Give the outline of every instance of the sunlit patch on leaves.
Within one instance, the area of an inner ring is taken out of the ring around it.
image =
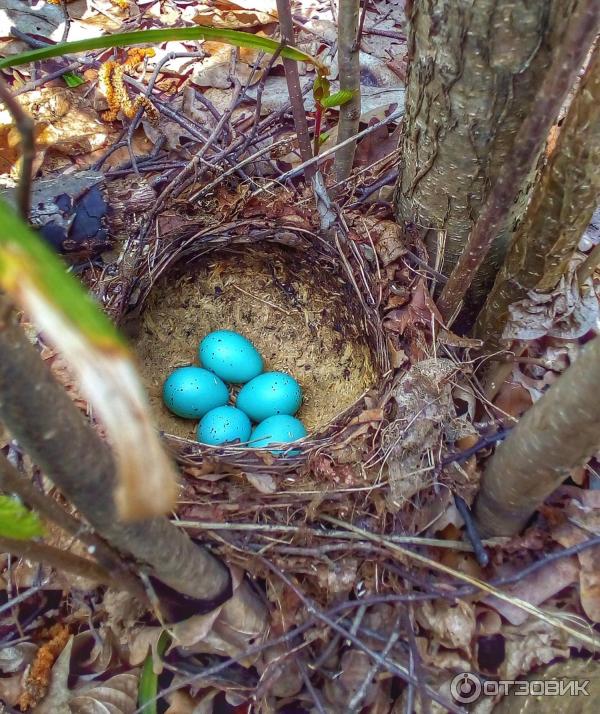
[[[42,525],[37,515],[26,508],[20,501],[13,497],[4,495],[0,495],[0,536],[22,540],[26,540],[43,535],[43,530]]]
[[[66,357],[79,378],[83,392],[94,407],[105,427],[116,457],[118,476],[116,500],[120,515],[125,519],[139,519],[163,514],[172,509],[176,495],[176,479],[174,469],[164,452],[150,419],[146,396],[137,374],[131,355],[118,331],[73,276],[66,273],[60,260],[14,213],[5,203],[0,201],[0,286],[27,312],[48,338]]]

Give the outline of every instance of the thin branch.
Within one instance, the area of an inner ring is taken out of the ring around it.
[[[283,58],[286,80],[291,103],[301,159],[304,165],[312,158],[312,153],[308,126],[298,71],[297,62],[289,59]],[[290,5],[290,0],[277,0],[277,7],[282,41],[288,46],[294,46],[294,34],[293,23]],[[305,178],[309,182],[316,171],[311,163],[305,166]]]
[[[49,565],[59,571],[66,571],[78,576],[90,579],[99,584],[115,587],[115,583],[110,573],[93,561],[81,557],[74,554],[45,544],[27,540],[19,540],[0,537],[0,550],[21,557]]]
[[[551,126],[555,120],[599,30],[600,20],[600,3],[596,0],[582,0],[576,6],[570,19],[565,39],[559,48],[532,105],[530,112],[523,122],[517,135],[510,156],[504,163],[465,247],[440,296],[437,305],[445,320],[449,320],[457,311],[475,275],[506,222],[508,214],[533,162],[541,149]]]
[[[358,133],[361,110],[359,52],[358,43],[360,0],[342,0],[339,7],[338,22],[338,55],[340,90],[352,91],[353,95],[351,100],[339,107],[339,116],[337,142],[341,144]],[[340,182],[345,180],[351,173],[356,146],[356,140],[347,143],[336,153],[334,166],[336,181]]]
[[[255,196],[276,186],[282,184],[286,181],[298,175],[308,167],[322,162],[328,157],[334,154],[349,143],[356,141],[378,129],[380,127],[401,118],[404,113],[404,108],[395,111],[384,119],[364,129],[354,136],[341,143],[336,145],[294,168],[284,173],[276,180],[272,181],[256,190],[251,196]]]
[[[15,467],[0,453],[0,487],[4,490],[18,494],[25,504],[34,509],[41,515],[81,541],[88,546],[89,551],[112,576],[118,587],[126,591],[143,603],[148,604],[146,594],[143,586],[128,569],[121,556],[110,548],[107,544],[86,526],[62,508],[50,497],[36,489],[29,479],[19,473]]]
[[[12,95],[4,80],[0,75],[0,99],[6,106],[14,121],[21,138],[21,169],[17,193],[17,206],[24,220],[28,222],[31,200],[31,187],[35,149],[34,124],[33,120],[22,108]]]

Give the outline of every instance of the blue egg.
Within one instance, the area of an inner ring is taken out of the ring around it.
[[[253,421],[260,422],[269,417],[278,414],[294,415],[298,410],[302,401],[302,391],[297,381],[289,375],[281,372],[265,372],[244,385],[237,396],[236,406],[245,412]]]
[[[210,445],[219,445],[231,443],[237,440],[241,442],[248,442],[251,434],[251,422],[245,413],[233,406],[220,406],[208,412],[199,422],[197,430],[197,440],[202,443]]]
[[[264,448],[276,443],[289,443],[305,437],[307,433],[305,428],[301,421],[291,415],[281,415],[271,416],[262,421],[255,427],[251,434],[249,447],[254,448]],[[279,454],[283,452],[283,449],[275,449],[270,451],[274,454]],[[288,455],[297,455],[299,450],[291,450]]]
[[[229,398],[228,389],[222,380],[208,370],[193,366],[188,366],[175,369],[163,384],[163,398],[166,405],[173,413],[181,417],[199,419],[212,409],[227,403]]]
[[[237,384],[243,384],[249,381],[261,373],[263,369],[263,361],[261,356],[250,340],[238,333],[226,329],[210,333],[199,343],[199,357],[202,365],[213,372],[225,381]]]

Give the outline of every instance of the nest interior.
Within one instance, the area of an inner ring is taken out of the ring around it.
[[[198,343],[208,332],[219,329],[235,330],[252,340],[264,358],[266,370],[284,371],[293,375],[302,386],[304,398],[299,415],[310,434],[318,433],[350,407],[377,382],[377,370],[370,345],[363,312],[356,294],[335,268],[315,255],[303,253],[273,244],[259,244],[215,249],[191,261],[181,261],[154,284],[139,317],[126,325],[138,357],[140,369],[157,423],[165,433],[194,440],[195,422],[177,418],[166,409],[162,401],[162,383],[175,367],[197,363]]]

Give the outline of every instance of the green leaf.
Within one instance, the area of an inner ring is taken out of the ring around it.
[[[322,145],[330,137],[330,133],[328,132],[323,132],[318,136],[319,145]]]
[[[71,72],[67,72],[62,75],[62,79],[64,80],[68,87],[73,88],[77,87],[83,84],[85,84],[85,80],[81,76]]]
[[[317,74],[314,81],[313,86],[313,96],[316,102],[322,104],[324,99],[329,96],[330,90],[330,84],[328,80],[325,76],[321,74]]]
[[[0,69],[16,66],[49,58],[93,50],[144,44],[157,44],[169,41],[213,40],[239,47],[261,50],[272,55],[279,49],[280,45],[277,41],[255,34],[206,26],[195,26],[183,28],[169,28],[146,30],[122,33],[57,44],[9,56],[0,60]],[[319,60],[296,48],[284,46],[281,50],[281,57],[312,64],[321,72],[327,72],[326,68]]]
[[[43,529],[40,521],[37,515],[29,510],[17,499],[13,497],[4,495],[0,495],[0,536],[21,540],[26,540],[43,535]]]
[[[103,424],[117,464],[117,484],[115,498],[120,518],[127,520],[137,520],[167,513],[173,509],[178,491],[175,469],[164,451],[153,424],[147,397],[130,351],[117,329],[75,278],[67,272],[64,265],[47,244],[22,221],[6,203],[0,200],[0,286],[28,315],[69,362],[85,395]]]
[[[138,693],[138,711],[142,714],[157,714],[158,675],[154,672],[153,663],[153,654],[151,650],[145,659],[140,679]],[[171,639],[167,632],[163,631],[157,643],[157,656],[162,657],[170,643]]]
[[[81,332],[94,343],[116,350],[124,349],[124,343],[119,333],[113,324],[83,288],[77,279],[67,272],[65,266],[54,251],[18,217],[5,201],[0,198],[0,284],[7,292],[14,294],[22,289],[24,281],[30,281],[41,294],[60,311]]]
[[[351,90],[341,90],[321,100],[321,105],[325,108],[332,108],[337,106],[341,106],[349,102],[354,96],[354,92]]]

